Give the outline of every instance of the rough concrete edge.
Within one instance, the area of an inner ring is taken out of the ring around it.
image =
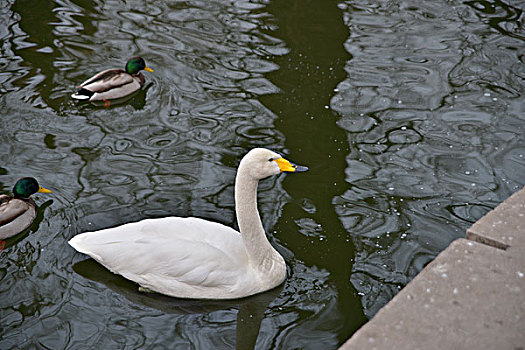
[[[477,242],[484,245],[498,249],[507,250],[510,246],[502,242],[485,237],[478,234],[471,228],[477,223],[482,220],[491,220],[491,213],[507,201],[512,200],[511,198],[517,195],[520,191],[525,191],[525,186],[523,188],[517,191],[503,201],[497,206],[475,222],[473,225],[466,230],[466,239]],[[345,349],[350,349],[351,343],[352,338],[361,330],[375,318],[375,316],[364,324],[348,338],[345,342],[340,345],[339,350]],[[449,243],[446,249],[453,243],[458,239],[456,239]],[[390,302],[390,301],[382,307],[379,311],[387,306]],[[376,315],[380,314],[380,311]],[[431,264],[429,263],[427,266]]]
[[[477,242],[485,245],[493,247],[498,249],[505,250],[510,247],[509,245],[497,240],[491,239],[481,235],[471,230],[472,226],[471,228],[467,229],[466,235],[466,239],[469,240]]]
[[[493,237],[487,237],[486,232],[480,228],[484,223],[494,221],[494,217],[498,215],[497,213],[506,211],[508,205],[518,200],[518,197],[522,196],[525,191],[525,186],[515,192],[499,204],[493,209],[488,212],[468,228],[466,232],[466,238],[469,240],[475,241],[495,248],[505,250],[511,246],[503,241]]]

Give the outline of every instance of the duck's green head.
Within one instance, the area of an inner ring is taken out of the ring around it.
[[[146,66],[144,59],[140,57],[131,57],[133,58],[129,59],[126,65],[125,69],[127,73],[132,74],[137,74],[140,70],[145,70],[149,72],[153,72],[153,70]]]
[[[16,183],[13,188],[13,194],[15,198],[29,198],[33,194],[38,192],[45,193],[51,193],[51,191],[42,187],[38,184],[37,180],[31,177],[26,177],[19,179]]]

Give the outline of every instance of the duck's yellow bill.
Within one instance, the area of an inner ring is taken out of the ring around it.
[[[144,69],[146,71],[150,72],[154,72],[154,70],[146,66]]]
[[[276,159],[274,160],[278,165],[280,169],[281,172],[304,172],[308,170],[308,168],[304,166],[300,166],[296,165],[281,157],[281,158]]]
[[[38,192],[43,193],[52,193],[52,191],[42,187],[43,186],[39,186],[39,188]]]

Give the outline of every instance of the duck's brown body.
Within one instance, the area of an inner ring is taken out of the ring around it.
[[[77,87],[78,91],[71,95],[73,99],[92,101],[107,101],[124,98],[139,90],[145,84],[145,77],[139,72],[142,70],[153,72],[153,70],[146,66],[145,60],[140,57],[132,57],[126,64],[125,69],[108,69],[98,73],[81,84]]]
[[[73,98],[82,100],[95,101],[101,101],[121,98],[129,95],[139,90],[145,84],[145,79],[142,73],[130,74],[121,69],[109,69],[99,73],[87,80],[77,87],[79,91],[72,95]]]
[[[0,195],[0,238],[1,240],[9,238],[23,231],[28,228],[36,217],[36,203],[30,198],[26,199],[16,198],[6,195]]]

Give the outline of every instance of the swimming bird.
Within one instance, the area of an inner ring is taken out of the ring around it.
[[[111,271],[139,284],[142,291],[151,291],[179,298],[206,299],[233,299],[245,297],[271,289],[282,283],[286,276],[286,265],[284,259],[270,244],[265,234],[257,208],[257,189],[259,180],[284,172],[303,172],[309,168],[293,164],[277,153],[263,148],[255,148],[246,154],[239,164],[235,184],[235,208],[240,232],[221,224],[194,217],[171,217],[148,219],[111,228],[79,234],[70,240],[69,244],[78,251],[90,256]]]
[[[18,180],[13,187],[13,197],[5,194],[0,195],[0,250],[6,244],[2,240],[13,236],[23,231],[30,226],[36,216],[36,204],[30,196],[38,192],[45,193],[51,193],[51,191],[40,186],[36,179],[29,177],[25,177]]]
[[[92,101],[104,101],[109,108],[110,100],[122,98],[127,96],[139,90],[145,84],[145,79],[140,71],[143,70],[150,72],[154,72],[151,68],[147,67],[143,58],[139,57],[131,57],[126,64],[125,70],[119,69],[110,69],[100,72],[94,76],[87,80],[77,87],[78,91],[70,96],[74,99]]]

